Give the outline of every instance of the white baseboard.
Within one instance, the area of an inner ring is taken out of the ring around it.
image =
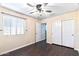
[[[13,51],[19,49],[27,46],[35,43],[36,42],[34,42],[24,45],[18,47],[7,51],[0,53],[0,55],[2,55]]]
[[[53,44],[54,43],[46,42],[49,44]]]
[[[79,54],[79,49],[75,49],[77,48],[74,49],[78,51]]]

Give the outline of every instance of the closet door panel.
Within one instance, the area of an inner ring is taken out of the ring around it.
[[[74,43],[74,20],[66,20],[68,21],[63,21],[62,24],[62,37],[63,41],[62,39],[63,44],[61,44],[68,47],[72,47],[73,49]]]
[[[61,21],[55,21],[52,25],[52,42],[55,44],[61,45]]]

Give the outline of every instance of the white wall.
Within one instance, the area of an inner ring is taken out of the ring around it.
[[[1,7],[0,8],[0,12],[4,12],[14,15],[26,18],[26,22],[27,30],[24,35],[8,36],[4,36],[3,33],[3,31],[0,31],[0,54],[2,54],[11,50],[13,50],[17,48],[22,47],[22,46],[31,44],[35,43],[35,26],[37,21],[38,23],[38,20],[24,15],[22,15],[18,13],[8,9]],[[2,17],[0,14],[0,28],[2,28],[2,21],[1,23],[2,19]]]
[[[77,11],[74,11],[67,13],[57,16],[45,19],[40,22],[45,23],[47,23],[48,30],[47,28],[48,32],[47,30],[47,43],[52,44],[53,39],[52,36],[53,35],[52,32],[52,24],[57,20],[66,20],[71,19],[75,20],[75,35],[74,44],[74,48],[77,50],[79,50],[79,10],[75,10]]]

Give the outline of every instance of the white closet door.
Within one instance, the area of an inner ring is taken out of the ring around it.
[[[57,20],[57,21],[53,23],[55,24],[52,24],[52,42],[56,44],[61,45],[61,21]]]
[[[62,45],[69,47],[75,48],[74,47],[74,27],[75,23],[74,25],[74,20],[66,20],[68,21],[63,21],[62,24],[62,40],[63,38],[62,42],[63,44]]]
[[[42,40],[41,37],[41,24],[40,23],[36,23],[36,42],[38,42]]]

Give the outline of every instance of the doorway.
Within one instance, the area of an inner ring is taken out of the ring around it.
[[[45,47],[46,46],[47,34],[46,25],[47,27],[46,23],[36,23],[36,42],[38,47]]]
[[[41,38],[42,40],[46,40],[47,38],[47,32],[46,27],[46,23],[41,23]]]

